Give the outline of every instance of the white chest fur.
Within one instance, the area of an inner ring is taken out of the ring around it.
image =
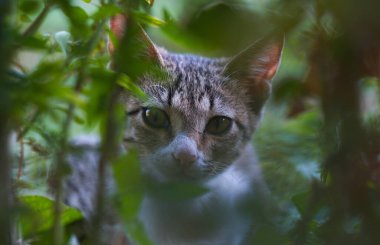
[[[208,181],[205,185],[210,191],[203,196],[184,201],[164,201],[156,198],[148,194],[145,195],[140,212],[140,219],[143,224],[148,235],[154,244],[161,245],[240,245],[247,235],[253,223],[253,218],[249,208],[250,203],[255,197],[257,182],[261,182],[260,174],[255,162],[253,150],[250,145],[241,157],[220,175]]]

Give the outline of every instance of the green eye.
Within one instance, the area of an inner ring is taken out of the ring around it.
[[[232,123],[232,119],[227,117],[221,116],[216,116],[209,120],[206,127],[205,132],[214,135],[222,135],[226,133],[231,129]]]
[[[143,119],[146,124],[151,127],[154,128],[160,129],[161,128],[167,128],[169,125],[169,120],[167,115],[164,111],[157,108],[144,108],[143,111]]]

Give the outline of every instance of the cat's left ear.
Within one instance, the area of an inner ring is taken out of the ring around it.
[[[136,35],[137,41],[140,45],[142,58],[146,60],[152,61],[160,65],[163,64],[162,58],[158,49],[141,26],[135,23],[130,23],[131,21],[126,15],[121,14],[111,17],[110,22],[110,29],[112,36],[110,35],[108,42],[108,50],[111,55],[114,55],[116,48],[115,49],[116,44],[122,43],[125,37],[127,29],[131,30],[132,29],[137,32]]]
[[[279,37],[273,37],[261,39],[236,56],[231,59],[226,66],[224,70],[225,76],[234,78],[239,82],[241,87],[245,90],[252,101],[254,109],[261,109],[262,105],[269,96],[271,91],[271,81],[276,73],[280,64],[281,57],[284,40],[283,36]]]

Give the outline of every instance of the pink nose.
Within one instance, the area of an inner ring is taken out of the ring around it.
[[[172,154],[175,159],[178,160],[181,165],[186,166],[190,165],[195,162],[197,158],[196,153],[197,152],[193,151],[190,149],[180,147],[179,149],[175,149],[177,150]]]
[[[197,155],[197,150],[196,143],[191,139],[185,136],[183,136],[177,138],[174,143],[174,148],[172,154],[173,158],[177,160],[183,167],[188,166],[194,163],[197,159],[198,153]]]

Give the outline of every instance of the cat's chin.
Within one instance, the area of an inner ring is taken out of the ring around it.
[[[152,174],[143,174],[143,177],[146,183],[157,185],[163,184],[164,185],[170,185],[172,182],[173,184],[180,183],[199,183],[199,184],[204,182],[210,178],[211,177],[206,174],[202,173],[176,172],[164,173],[161,172],[160,174],[150,175]]]
[[[156,199],[175,201],[184,201],[200,197],[208,193],[209,191],[208,187],[205,187],[203,180],[192,180],[188,179],[172,180],[161,181],[155,180],[150,178],[145,181],[146,185],[146,189],[150,196]]]

